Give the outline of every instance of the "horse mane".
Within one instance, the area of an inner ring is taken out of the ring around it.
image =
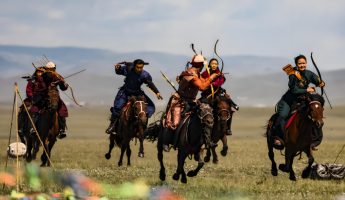
[[[322,107],[324,106],[325,101],[323,97],[324,96],[319,95],[321,94],[316,93],[314,94],[309,94],[309,97],[311,101],[317,101],[321,103]]]

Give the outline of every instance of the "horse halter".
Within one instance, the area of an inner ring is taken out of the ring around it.
[[[209,105],[206,105],[202,104],[199,109],[200,109],[200,112],[198,112],[198,116],[201,120],[201,122],[211,126],[213,126],[214,122],[214,119],[212,109]],[[212,123],[207,123],[206,119],[205,121],[206,116],[210,116],[212,120]]]
[[[315,106],[315,108],[320,109],[318,108],[322,108],[322,104],[318,101],[312,101],[310,102],[309,103],[309,107],[311,107]],[[322,126],[323,122],[320,122],[314,118],[313,117],[309,111],[308,114],[308,118],[310,119],[317,124],[318,127]]]
[[[220,120],[220,113],[222,112],[226,112],[227,116],[226,121],[227,121],[231,118],[231,114],[229,110],[227,109],[223,109],[225,108],[218,110],[217,117],[218,115],[218,120]]]
[[[143,104],[148,104],[144,101],[140,100],[141,101],[135,101],[133,104],[133,106],[139,103],[140,107],[140,110],[138,114],[134,116],[136,117],[134,118],[138,118],[140,115],[140,114],[144,113],[146,116],[146,112],[143,108]]]

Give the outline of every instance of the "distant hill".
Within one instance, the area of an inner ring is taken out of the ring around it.
[[[63,75],[67,75],[84,68],[88,70],[87,71],[67,80],[74,90],[77,100],[82,101],[88,104],[100,104],[111,105],[117,90],[123,83],[123,77],[119,76],[115,76],[113,65],[117,62],[125,60],[130,62],[136,58],[141,58],[150,62],[149,66],[145,67],[152,75],[155,83],[165,98],[164,101],[157,101],[150,91],[143,87],[158,105],[164,105],[173,91],[161,76],[160,70],[164,71],[173,81],[179,72],[183,70],[186,62],[190,59],[188,55],[179,55],[157,52],[144,52],[122,53],[115,52],[99,49],[93,49],[73,47],[67,47],[49,48],[17,46],[0,45],[0,103],[11,103],[13,96],[13,86],[14,82],[19,82],[21,92],[24,96],[26,81],[19,77],[33,72],[32,61],[39,65],[39,61],[44,54],[58,65],[58,71]],[[289,62],[289,59],[276,57],[244,56],[222,56],[225,62],[224,72],[231,72],[226,76],[227,80],[224,88],[230,91],[235,101],[241,106],[273,106],[287,89],[288,78],[280,68]],[[327,81],[326,90],[329,97],[334,105],[345,105],[345,94],[343,93],[345,86],[345,70],[323,72],[323,78]],[[60,95],[68,102],[72,102],[64,94]]]

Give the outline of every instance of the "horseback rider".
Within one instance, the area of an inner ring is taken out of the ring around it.
[[[284,139],[286,118],[288,117],[292,105],[300,100],[304,96],[309,93],[315,93],[315,88],[308,85],[311,83],[318,87],[324,87],[325,83],[314,73],[311,71],[306,69],[307,65],[307,60],[304,55],[300,55],[294,58],[296,67],[292,68],[291,64],[286,66],[282,69],[289,75],[289,84],[288,82],[289,90],[285,93],[277,104],[276,108],[277,108],[278,117],[275,123],[275,128],[279,138],[275,138],[274,143],[275,145],[280,146],[282,145],[282,141],[280,139]],[[314,148],[321,143],[322,135],[322,128],[315,128],[313,139],[311,146],[312,150],[317,150]]]
[[[229,94],[227,94],[225,89],[221,87],[224,83],[225,83],[226,79],[222,73],[220,76],[215,79],[212,83],[212,88],[211,86],[206,89],[207,90],[202,91],[200,100],[203,102],[209,102],[209,100],[212,95],[226,98],[227,102],[230,106],[236,110],[239,110],[239,106],[232,100]],[[205,70],[201,75],[205,79],[209,77],[213,74],[215,73],[220,75],[220,71],[218,67],[219,65],[218,61],[216,58],[212,58],[209,63],[210,68],[209,70]],[[232,135],[231,126],[232,121],[232,117],[231,116],[227,122],[228,129],[227,130],[227,135]],[[211,102],[212,106],[213,102]],[[235,111],[231,111],[232,113]]]
[[[59,92],[57,86],[63,91],[67,90],[69,86],[65,81],[63,77],[58,73],[56,71],[56,64],[50,61],[45,65],[45,68],[46,72],[42,75],[45,82],[48,88],[47,95],[48,96],[51,103],[50,102],[50,109],[57,111],[58,115],[58,119],[59,131],[58,138],[61,139],[65,138],[67,136],[66,131],[66,117],[68,117],[68,111],[67,107],[63,101],[60,97]],[[57,103],[52,103],[52,102],[56,102]]]
[[[207,78],[200,77],[200,73],[206,63],[206,59],[201,55],[197,54],[192,57],[191,66],[181,73],[177,78],[179,85],[177,92],[173,94],[170,99],[167,107],[166,116],[163,125],[165,128],[169,128],[173,130],[176,130],[182,120],[181,121],[182,113],[188,112],[196,107],[196,97],[199,91],[203,91],[207,89],[210,85],[219,75],[218,73],[214,73]],[[216,145],[211,140],[210,135],[205,137],[206,141],[205,140],[206,145],[211,147]],[[169,151],[169,144],[163,144],[163,151]],[[166,143],[167,141],[163,142]]]
[[[141,85],[145,83],[156,95],[159,100],[163,99],[159,91],[153,82],[151,76],[148,72],[143,69],[145,65],[149,65],[141,59],[136,59],[133,63],[123,62],[119,63],[115,65],[115,72],[116,74],[125,76],[124,82],[125,82],[123,86],[119,88],[119,90],[115,98],[114,102],[114,106],[110,109],[112,114],[111,113],[110,124],[106,131],[107,134],[116,134],[116,126],[121,110],[126,103],[130,96],[144,96],[148,104],[147,109],[147,113],[148,117],[151,117],[155,111],[155,106],[151,99],[147,96],[141,88]]]
[[[35,71],[32,76],[22,78],[26,78],[28,82],[26,88],[26,96],[28,96],[24,99],[24,103],[28,110],[32,119],[34,124],[36,124],[38,118],[39,112],[44,106],[46,97],[47,87],[43,79],[42,75],[45,71],[44,67],[38,67]],[[30,134],[34,134],[36,132],[35,131],[30,121],[27,121],[24,119],[27,114],[25,110],[24,105],[22,105],[18,114],[18,132],[20,136],[23,136],[24,132],[25,123],[28,122],[29,124],[29,130]]]

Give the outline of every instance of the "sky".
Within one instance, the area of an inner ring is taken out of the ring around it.
[[[0,13],[0,44],[48,47],[70,46],[105,49],[118,52],[156,51],[177,54],[192,55],[189,45],[193,42],[198,50],[203,50],[204,54],[212,54],[214,42],[219,38],[218,53],[222,55],[250,55],[287,57],[292,59],[299,54],[309,55],[312,50],[320,68],[329,69],[345,69],[343,60],[345,49],[345,1],[341,0],[217,0],[210,1],[202,0],[102,0],[40,0],[23,1],[19,0],[1,0]]]

